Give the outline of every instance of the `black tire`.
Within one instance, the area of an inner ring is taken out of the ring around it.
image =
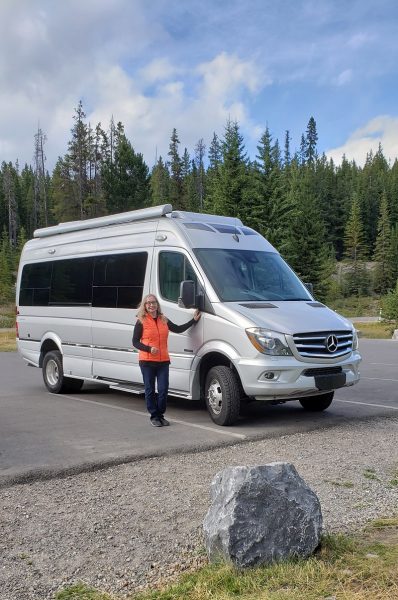
[[[320,412],[325,410],[331,405],[334,396],[334,392],[328,392],[328,393],[316,396],[313,396],[305,398],[299,399],[299,401],[304,410],[314,412]]]
[[[207,375],[205,385],[205,398],[208,411],[213,421],[217,424],[223,426],[231,425],[236,422],[239,416],[240,408],[240,388],[238,380],[235,374],[230,368],[220,365],[210,369]]]
[[[68,378],[64,376],[62,360],[62,354],[58,351],[50,351],[44,356],[42,368],[43,378],[45,384],[48,390],[52,393],[72,392],[80,390],[83,384],[83,380]]]

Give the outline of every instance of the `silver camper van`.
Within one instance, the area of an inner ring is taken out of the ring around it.
[[[70,222],[37,230],[22,251],[17,282],[17,341],[19,353],[27,363],[42,369],[44,382],[50,392],[57,393],[78,391],[85,381],[102,383],[112,388],[140,394],[143,390],[137,352],[132,346],[132,333],[136,318],[136,309],[144,294],[151,292],[159,296],[164,313],[176,324],[190,319],[194,308],[199,307],[204,312],[196,327],[183,334],[170,334],[170,395],[191,399],[204,398],[212,420],[219,425],[230,425],[238,419],[241,401],[253,400],[275,403],[297,400],[306,411],[322,411],[331,404],[335,389],[358,383],[360,357],[356,332],[351,323],[313,298],[309,291],[267,240],[235,218],[176,211],[166,205],[81,221]]]

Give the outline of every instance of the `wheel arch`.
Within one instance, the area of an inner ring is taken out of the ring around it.
[[[50,351],[59,351],[63,355],[61,342],[60,338],[56,335],[51,333],[46,335],[46,337],[42,338],[40,350],[39,365],[40,369],[43,365],[43,360],[46,353]]]
[[[220,365],[226,366],[232,370],[235,374],[241,387],[241,382],[239,374],[230,357],[222,352],[213,350],[202,356],[198,365],[196,365],[192,388],[192,395],[193,399],[204,399],[204,391],[206,378],[207,374],[212,367]]]

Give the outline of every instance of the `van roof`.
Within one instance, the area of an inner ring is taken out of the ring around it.
[[[162,205],[95,218],[83,220],[67,222],[52,226],[35,230],[33,236],[35,238],[44,238],[60,234],[120,224],[157,219],[162,217],[166,217],[199,223],[206,223],[210,225],[213,223],[235,226],[242,226],[243,224],[240,219],[232,217],[228,217],[183,211],[173,211],[171,204]]]

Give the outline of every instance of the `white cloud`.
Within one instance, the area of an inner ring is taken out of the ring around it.
[[[380,143],[386,160],[394,161],[398,156],[398,118],[386,115],[376,117],[370,121],[363,127],[355,131],[342,146],[326,151],[328,157],[333,159],[336,164],[340,164],[344,154],[349,161],[354,160],[361,167],[365,162],[367,154],[372,150],[374,154],[378,149]]]
[[[211,61],[206,63],[203,63],[197,67],[197,71],[203,76],[204,82],[204,86],[213,96],[222,95],[229,91],[235,91],[243,86],[251,92],[255,92],[259,89],[261,80],[258,71],[251,62],[240,60],[237,56],[229,55],[225,52],[222,52]]]
[[[346,69],[340,73],[336,79],[336,86],[340,86],[344,85],[348,83],[352,80],[352,70],[350,69]]]
[[[165,58],[160,58],[152,61],[146,66],[140,70],[140,75],[143,81],[150,83],[154,83],[166,80],[178,74],[181,70],[172,65],[169,59]]]
[[[166,159],[172,130],[176,127],[181,144],[181,153],[186,146],[192,153],[197,141],[202,138],[209,143],[215,130],[221,135],[228,118],[237,119],[245,135],[251,136],[258,133],[258,126],[252,123],[244,103],[239,99],[243,91],[256,91],[261,84],[254,65],[237,57],[223,53],[206,63],[202,63],[192,70],[188,85],[186,80],[177,76],[183,72],[168,61],[169,77],[157,82],[150,95],[145,93],[145,82],[130,76],[118,66],[99,65],[93,75],[94,82],[92,92],[96,99],[96,106],[88,116],[92,124],[101,121],[103,127],[107,127],[111,115],[125,125],[126,134],[131,140],[136,151],[142,152],[148,164],[152,166],[156,153]],[[153,71],[153,62],[141,71],[156,74],[157,68]]]

